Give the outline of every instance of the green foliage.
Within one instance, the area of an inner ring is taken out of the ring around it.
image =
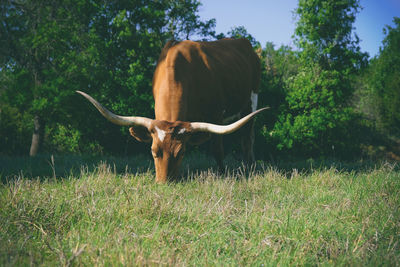
[[[30,125],[32,121],[32,115],[25,113],[20,113],[17,108],[11,106],[6,104],[1,104],[0,111],[0,154],[27,154],[31,139],[25,138],[30,135],[32,131],[32,125]]]
[[[275,49],[274,44],[268,41],[264,49],[258,49],[261,62],[262,70],[261,81],[259,91],[259,100],[258,107],[271,107],[268,111],[257,116],[256,121],[256,141],[257,145],[255,147],[256,154],[265,158],[265,157],[277,154],[276,145],[277,147],[276,139],[271,138],[271,132],[282,111],[282,106],[284,106],[286,102],[285,98],[286,94],[286,84],[288,79],[297,73],[298,66],[298,54],[295,52],[288,46],[283,45],[277,49]]]
[[[219,39],[225,36],[215,32],[216,19],[202,21],[199,16],[200,1],[195,0],[125,1],[86,1],[82,0],[52,1],[0,1],[0,108],[0,154],[23,154],[28,152],[34,129],[34,118],[40,119],[45,135],[44,152],[128,155],[149,150],[147,146],[134,141],[129,135],[127,129],[112,125],[81,97],[74,93],[76,89],[86,91],[114,112],[120,114],[153,117],[152,76],[160,51],[167,40],[174,38],[180,40],[196,37],[204,40]],[[298,20],[294,38],[299,50],[295,51],[288,46],[275,47],[271,42],[264,47],[242,26],[232,28],[226,35],[233,38],[248,38],[261,58],[262,72],[258,107],[269,106],[270,110],[256,117],[256,141],[255,150],[259,158],[269,158],[273,155],[314,156],[341,156],[350,157],[358,150],[360,142],[369,142],[373,139],[375,127],[382,132],[397,136],[400,131],[400,50],[399,18],[394,18],[395,26],[386,28],[386,36],[379,56],[371,60],[370,66],[363,74],[359,75],[365,64],[365,54],[360,52],[358,37],[353,32],[353,23],[361,7],[359,0],[300,0],[296,12]],[[351,107],[352,102],[357,103],[355,112]]]
[[[352,73],[365,62],[365,54],[360,52],[359,39],[357,35],[352,32],[353,28],[353,24],[356,18],[356,14],[360,11],[361,7],[358,0],[345,0],[341,1],[325,0],[299,0],[298,7],[295,12],[298,17],[297,26],[295,30],[295,40],[298,46],[302,51],[303,64],[315,64],[319,65],[326,70],[338,70],[342,71],[346,74]]]
[[[57,152],[61,153],[65,152],[70,153],[77,153],[81,152],[80,149],[80,140],[81,135],[79,131],[75,129],[70,126],[66,126],[58,124],[53,128],[48,130],[49,137],[46,139],[50,140],[51,147],[55,149]]]
[[[248,33],[246,28],[243,26],[232,27],[231,29],[227,34],[230,38],[234,38],[238,39],[240,38],[244,38],[248,39],[254,48],[258,48],[260,47],[260,43],[249,33]],[[223,37],[222,35],[221,37]]]
[[[373,59],[370,66],[367,77],[370,92],[372,96],[372,105],[376,106],[378,128],[396,136],[399,137],[400,127],[400,18],[395,17],[393,21],[396,27],[387,26],[384,30],[386,34],[378,57]]]
[[[75,90],[87,91],[116,113],[153,117],[153,102],[151,84],[153,72],[161,49],[168,39],[175,38],[189,37],[195,34],[205,37],[214,36],[215,20],[201,21],[197,13],[201,2],[195,0],[181,1],[172,0],[152,1],[86,1],[80,0],[58,1],[28,1],[1,1],[0,6],[1,23],[0,28],[2,48],[0,54],[0,76],[8,81],[1,84],[0,103],[7,103],[21,114],[27,113],[40,118],[47,130],[46,136],[52,138],[63,126],[80,133],[82,145],[98,144],[110,152],[123,151],[127,145],[128,131],[111,126],[81,98],[75,94]],[[65,141],[47,141],[49,150],[59,150],[66,145]],[[1,147],[1,151],[12,151],[11,147]],[[31,140],[30,136],[26,135],[26,139]],[[69,151],[77,151],[74,147]],[[13,129],[18,129],[16,124]]]
[[[21,93],[29,84],[26,79],[26,73],[20,72],[16,73],[16,75],[12,75],[4,69],[0,74],[0,154],[25,154],[29,152],[30,138],[33,126],[32,123],[33,116],[25,111],[27,108],[26,94]],[[14,97],[8,98],[5,93],[5,88],[13,88],[14,92]],[[19,82],[20,87],[16,87],[17,82]]]
[[[363,63],[365,55],[360,53],[357,36],[352,37],[352,24],[360,7],[358,1],[329,1],[322,0],[304,1],[300,0],[296,12],[299,16],[296,31],[296,42],[301,50],[299,57],[300,66],[297,73],[294,77],[287,80],[286,107],[273,131],[273,137],[277,140],[279,149],[288,149],[299,155],[338,155],[336,151],[341,151],[343,156],[349,156],[351,153],[349,144],[354,144],[354,137],[349,126],[355,123],[356,116],[348,106],[349,100],[353,92],[351,75],[356,73]]]
[[[142,171],[135,174],[116,171],[115,165],[95,164],[95,171],[88,171],[86,166],[77,167],[78,175],[68,174],[58,179],[47,177],[29,180],[19,175],[16,179],[0,185],[0,261],[0,265],[76,265],[80,266],[121,264],[130,266],[143,265],[211,266],[230,265],[237,266],[322,265],[359,266],[398,265],[400,261],[400,231],[398,220],[400,213],[400,172],[392,165],[371,166],[368,170],[347,172],[334,167],[318,169],[314,166],[308,173],[293,169],[286,172],[267,166],[261,171],[251,171],[247,176],[243,169],[221,176],[209,171],[202,171],[195,174],[189,174],[188,181],[165,185],[154,184],[154,172]],[[57,170],[61,161],[71,161],[56,158],[53,167]],[[201,164],[196,156],[191,165]],[[43,162],[44,167],[50,169],[49,163]]]
[[[167,13],[168,20],[169,22],[168,26],[169,32],[175,40],[189,40],[190,36],[199,36],[203,37],[203,40],[209,40],[216,37],[214,29],[216,25],[216,20],[212,19],[207,21],[201,21],[198,14],[201,3],[196,0],[185,0],[183,1],[169,1],[170,8]]]
[[[289,148],[298,153],[307,153],[313,155],[319,155],[330,152],[335,153],[334,149],[345,149],[351,143],[346,136],[350,137],[352,127],[348,127],[355,117],[351,109],[341,106],[338,100],[341,92],[337,92],[340,79],[338,72],[322,70],[317,67],[313,69],[303,69],[288,83],[287,103],[290,113],[281,115],[273,131],[273,137],[280,140],[278,147],[280,149]]]

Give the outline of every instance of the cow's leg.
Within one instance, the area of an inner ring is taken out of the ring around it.
[[[240,134],[241,136],[241,142],[243,157],[244,161],[248,163],[254,162],[255,160],[253,148],[254,142],[254,119],[253,119],[247,123],[243,128]]]
[[[254,120],[253,120],[249,123],[248,127],[249,129],[246,135],[242,137],[242,148],[245,159],[246,162],[251,163],[255,161],[254,150],[253,151],[254,141]]]
[[[248,163],[254,162],[255,160],[254,153],[253,149],[255,136],[254,131],[254,119],[253,119],[247,123],[242,129],[241,134],[240,132],[241,138],[241,142],[244,160]],[[243,116],[255,111],[257,108],[257,101],[258,95],[254,93],[252,93],[251,98],[251,103],[250,101],[247,107],[244,111],[242,115]]]
[[[224,169],[223,163],[224,155],[223,143],[222,136],[218,135],[215,136],[214,135],[211,141],[211,150],[215,158],[219,171],[223,171]]]

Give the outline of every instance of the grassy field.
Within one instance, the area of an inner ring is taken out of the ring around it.
[[[199,160],[196,156],[187,160],[183,169],[187,174],[184,180],[164,185],[155,184],[151,162],[146,158],[129,160],[110,158],[105,162],[98,159],[64,157],[33,159],[23,158],[0,158],[1,173],[0,194],[0,265],[85,265],[185,265],[198,266],[241,265],[264,266],[289,265],[400,265],[400,169],[395,165],[387,163],[374,166],[370,165],[318,164],[311,162],[304,164],[259,164],[252,169],[233,163],[226,173],[220,175],[206,168],[213,162],[202,155]]]

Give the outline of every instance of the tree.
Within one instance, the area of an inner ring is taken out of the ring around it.
[[[296,76],[289,80],[287,86],[286,107],[274,129],[273,137],[277,139],[279,149],[287,148],[302,155],[335,154],[349,149],[349,144],[354,144],[350,139],[353,120],[355,116],[348,104],[353,91],[352,84],[352,75],[356,73],[364,63],[366,55],[360,52],[358,37],[352,31],[356,15],[360,9],[359,0],[336,1],[330,0],[300,0],[295,13],[299,16],[295,33],[295,42],[300,49],[299,60],[301,65]]]
[[[386,131],[387,133],[399,136],[400,128],[400,18],[396,16],[393,20],[395,27],[388,26],[384,29],[385,37],[382,43],[378,57],[374,58],[371,62],[368,74],[368,83],[371,91],[373,104],[376,107],[378,115],[378,127]]]
[[[3,1],[0,6],[2,19],[1,30],[5,47],[2,51],[1,60],[2,71],[9,77],[9,83],[3,84],[2,95],[3,101],[17,108],[23,113],[31,114],[33,121],[33,130],[30,155],[34,156],[38,153],[40,146],[43,142],[45,125],[59,109],[61,100],[68,92],[60,90],[60,85],[63,81],[59,79],[60,67],[69,51],[74,49],[79,39],[77,34],[81,32],[80,23],[83,17],[78,15],[79,10],[87,7],[84,1],[65,1],[61,2],[47,1]]]
[[[201,5],[200,1],[194,0],[185,0],[181,1],[170,1],[170,7],[167,11],[168,25],[168,30],[171,35],[173,39],[180,40],[188,40],[192,36],[203,37],[203,40],[208,40],[213,39],[217,37],[214,29],[216,24],[216,20],[212,19],[205,21],[201,21],[198,12]]]
[[[276,145],[275,140],[271,139],[270,134],[285,104],[286,90],[287,81],[297,73],[298,65],[298,57],[297,52],[293,51],[289,46],[282,45],[276,49],[273,43],[267,42],[264,49],[260,52],[260,57],[262,69],[261,82],[259,92],[259,101],[258,106],[263,107],[267,106],[270,107],[269,111],[261,114],[256,118],[256,129],[259,129],[256,135],[257,147],[255,145],[256,153],[265,157],[272,154],[276,154]]]
[[[253,47],[253,48],[257,49],[261,46],[259,42],[250,34],[244,26],[237,26],[237,27],[230,28],[232,29],[226,34],[231,38],[237,38],[235,39],[241,38],[245,38],[249,40]],[[221,36],[222,38],[225,36]]]
[[[10,117],[17,109],[20,114],[28,114],[33,122],[26,125],[33,130],[30,154],[35,155],[39,150],[45,136],[54,135],[60,140],[60,135],[65,134],[65,141],[72,140],[68,135],[81,136],[85,144],[79,147],[103,146],[110,151],[121,151],[127,140],[128,133],[121,133],[121,129],[111,126],[92,112],[89,106],[75,94],[75,90],[85,90],[100,100],[114,111],[118,113],[152,116],[152,104],[151,83],[153,71],[162,47],[168,39],[196,34],[202,36],[214,35],[215,20],[202,22],[197,14],[199,1],[162,0],[158,1],[130,0],[91,1],[77,0],[58,1],[10,0],[0,2],[1,23],[0,28],[2,50],[0,52],[0,68],[2,80],[7,81],[1,84],[0,102],[11,106]],[[95,123],[97,130],[87,126]]]

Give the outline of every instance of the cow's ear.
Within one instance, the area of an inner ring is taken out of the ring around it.
[[[189,144],[194,145],[199,145],[205,142],[210,139],[211,135],[210,133],[200,132],[196,133],[191,134],[188,140]]]
[[[142,126],[132,126],[134,127],[130,127],[129,130],[130,134],[136,139],[141,142],[151,142],[152,140],[151,134],[147,128]]]

